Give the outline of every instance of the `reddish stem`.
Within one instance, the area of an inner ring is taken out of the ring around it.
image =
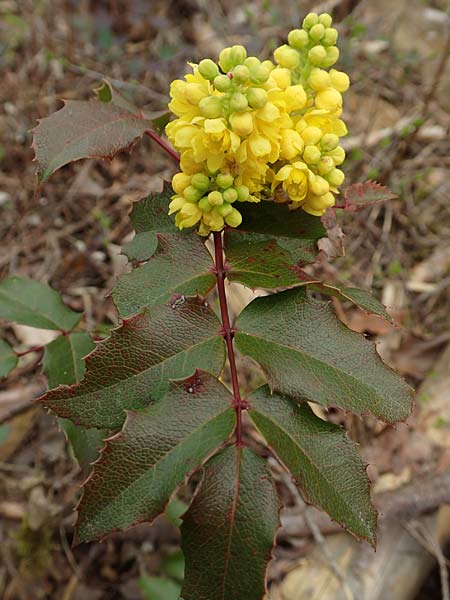
[[[242,446],[242,412],[244,405],[240,395],[236,362],[233,344],[234,331],[230,323],[227,301],[224,282],[226,277],[226,270],[223,259],[222,232],[213,232],[215,252],[215,272],[217,281],[218,293],[222,323],[222,330],[226,343],[228,357],[230,366],[233,394],[233,405],[236,411],[237,424],[236,427],[236,441],[237,445]]]
[[[34,352],[39,352],[45,349],[45,345],[41,345],[39,346],[32,347],[27,350],[20,352],[16,352],[17,357],[21,357]]]
[[[176,151],[151,129],[147,129],[145,133],[159,145],[175,160],[179,163],[180,157]]]

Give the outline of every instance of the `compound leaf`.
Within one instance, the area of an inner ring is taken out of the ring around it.
[[[121,316],[126,317],[136,313],[144,307],[161,303],[168,300],[176,292],[182,296],[206,295],[215,284],[215,277],[212,271],[213,263],[210,255],[200,237],[193,235],[171,234],[157,234],[158,242],[158,248],[147,264],[121,276],[113,292],[114,301]]]
[[[154,253],[158,244],[157,233],[168,233],[181,235],[175,226],[173,218],[168,215],[168,207],[171,197],[174,193],[170,185],[165,181],[162,192],[156,193],[151,193],[145,198],[135,203],[129,216],[136,233],[135,237],[127,244],[123,248],[123,252],[130,260],[143,261],[151,257]]]
[[[338,207],[350,211],[360,210],[366,206],[388,201],[396,198],[397,196],[386,187],[374,181],[368,181],[363,183],[356,183],[349,186],[346,190],[344,196],[344,205]]]
[[[354,445],[341,427],[325,421],[316,416],[307,403],[298,404],[291,399],[277,394],[272,395],[268,386],[262,386],[253,392],[248,399],[251,407],[250,414],[255,424],[281,462],[287,467],[300,489],[306,501],[323,509],[335,520],[343,525],[358,537],[364,538],[374,545],[377,513],[370,501],[369,485],[364,466]]]
[[[231,446],[211,459],[205,466],[202,482],[189,509],[183,518],[182,532],[182,546],[185,556],[185,577],[181,595],[183,600],[261,600],[266,592],[265,576],[279,519],[280,505],[266,461],[246,448]]]
[[[123,322],[122,326],[112,332],[110,338],[98,344],[95,351],[89,355],[86,362],[87,370],[85,378],[80,384],[70,387],[65,386],[50,391],[39,400],[57,414],[85,427],[111,428],[120,427],[125,419],[124,411],[145,407],[166,392],[169,379],[189,377],[198,367],[217,375],[221,372],[225,359],[223,339],[220,335],[220,324],[214,313],[200,298],[182,299],[177,295],[175,299],[145,310],[140,314]]]
[[[358,334],[350,330],[339,321],[328,303],[308,298],[304,289],[300,288],[256,299],[247,306],[237,320],[235,342],[239,350],[259,363],[267,375],[271,389],[299,400],[306,399],[327,406],[334,406],[360,414],[372,413],[388,423],[406,419],[411,408],[411,389],[399,376],[382,362],[376,351],[374,344]]]
[[[38,126],[33,130],[34,136],[33,145],[35,152],[40,182],[46,181],[56,170],[69,163],[84,158],[111,158],[118,152],[128,148],[149,129],[151,123],[140,115],[131,112],[121,104],[114,102],[105,102],[97,99],[88,101],[70,100],[64,100],[64,107],[50,116],[39,121]]]
[[[16,277],[9,277],[0,281],[0,318],[26,325],[44,329],[61,330],[72,330],[80,320],[82,315],[73,311],[64,305],[60,294],[47,285],[31,279]]]
[[[18,357],[11,346],[4,340],[0,338],[0,378],[5,377],[17,366],[18,362]]]
[[[84,493],[78,508],[79,512],[76,534],[77,542],[87,541],[143,521],[151,521],[164,512],[173,492],[231,435],[235,425],[235,411],[231,408],[232,398],[227,389],[214,377],[198,370],[191,378],[171,383],[165,395],[143,410],[128,412],[123,430],[108,440],[99,460],[95,465],[92,475],[85,485]]]

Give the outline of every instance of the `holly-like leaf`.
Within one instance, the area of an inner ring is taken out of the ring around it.
[[[85,378],[80,384],[49,391],[40,401],[57,414],[85,427],[110,428],[121,427],[125,417],[124,411],[145,407],[166,392],[169,379],[188,377],[199,367],[215,375],[221,372],[225,359],[223,339],[220,334],[220,323],[211,309],[199,298],[181,299],[177,296],[165,304],[154,306],[131,319],[125,320],[120,328],[112,331],[109,339],[98,344],[95,351],[89,355],[86,362],[87,370]]]
[[[61,330],[72,330],[80,320],[82,315],[73,311],[65,306],[58,292],[47,285],[30,279],[17,277],[9,277],[0,281],[0,318],[26,325],[44,329]]]
[[[60,385],[68,385],[76,383],[82,380],[85,370],[85,363],[84,358],[95,348],[95,344],[90,335],[84,332],[76,332],[66,336],[60,336],[45,347],[43,362],[43,370],[47,377],[49,387],[54,388]],[[107,430],[97,429],[85,429],[76,425],[67,419],[59,418],[59,424],[64,431],[70,443],[74,455],[83,471],[87,474],[92,464],[97,458],[100,449],[103,445],[103,441],[108,435]]]
[[[280,505],[266,461],[246,448],[231,446],[211,459],[205,466],[202,482],[186,515],[181,529],[183,550],[185,555],[185,577],[181,595],[184,600],[262,600],[266,590],[265,575],[279,522]]]
[[[383,318],[392,323],[393,320],[382,303],[375,298],[372,293],[368,291],[350,287],[341,287],[324,283],[311,285],[311,289],[330,296],[336,297],[342,300],[347,300],[351,302],[360,309],[368,313],[374,314]]]
[[[176,234],[157,234],[158,246],[156,253],[151,257],[148,263],[121,276],[113,292],[113,298],[121,316],[126,317],[137,313],[144,307],[165,302],[175,293],[181,296],[192,296],[197,295],[204,296],[212,289],[216,280],[212,270],[213,266],[212,259],[202,240],[199,236]]]
[[[128,148],[151,127],[151,123],[142,117],[115,103],[96,100],[83,101],[73,100],[65,100],[63,108],[50,116],[39,121],[38,126],[33,130],[34,136],[33,147],[35,152],[40,182],[45,182],[56,170],[69,163],[84,158],[111,158],[120,151]]]
[[[106,103],[110,103],[131,113],[138,117],[142,117],[142,111],[115,89],[111,83],[106,79],[104,79],[100,87],[94,90],[99,101]]]
[[[304,289],[300,288],[256,299],[244,309],[237,321],[236,345],[240,352],[252,358],[259,363],[267,375],[271,389],[299,400],[306,399],[327,406],[334,406],[360,414],[372,413],[388,423],[406,419],[411,409],[411,389],[399,376],[382,362],[373,343],[349,329],[339,321],[328,303],[308,298]]]
[[[342,206],[337,205],[336,208],[343,208],[348,211],[352,211],[360,210],[366,206],[388,201],[397,198],[397,195],[392,192],[386,187],[374,181],[369,181],[362,183],[356,183],[349,186],[346,190],[344,196],[344,205]]]
[[[302,270],[302,261],[295,261],[288,249],[281,247],[274,238],[263,241],[248,241],[243,237],[239,236],[243,241],[236,242],[236,236],[227,234],[225,251],[228,264],[227,278],[231,281],[235,281],[252,288],[261,288],[273,290],[279,290],[308,284],[316,280]]]
[[[250,395],[249,402],[251,407],[250,414],[255,424],[281,462],[287,467],[301,491],[306,501],[323,509],[335,520],[347,528],[358,537],[364,538],[374,545],[377,513],[370,501],[369,485],[364,466],[354,445],[342,428],[318,418],[306,403],[297,404],[290,398],[271,393],[268,386],[262,386]]]
[[[171,383],[166,395],[141,411],[129,411],[122,431],[108,440],[99,460],[95,465],[93,474],[85,485],[84,493],[78,508],[79,516],[76,531],[77,543],[104,536],[115,530],[124,528],[142,521],[151,521],[164,512],[173,493],[231,434],[235,425],[235,412],[231,406],[232,398],[227,389],[212,376],[203,372],[197,372],[190,379]]]
[[[18,357],[10,345],[4,340],[0,338],[0,378],[5,377],[17,366],[18,362]]]
[[[161,233],[180,234],[175,226],[173,218],[168,215],[168,207],[171,197],[174,193],[170,185],[165,182],[162,192],[158,193],[151,193],[145,198],[135,203],[130,214],[130,219],[134,227],[136,234],[132,241],[123,247],[123,252],[130,260],[139,261],[143,261],[149,259],[155,252],[158,244],[157,233]]]

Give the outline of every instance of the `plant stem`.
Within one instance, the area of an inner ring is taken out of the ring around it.
[[[145,133],[159,145],[175,160],[179,163],[180,157],[176,151],[151,129],[147,129]]]
[[[238,446],[242,446],[242,411],[245,407],[245,403],[242,400],[240,393],[233,342],[234,335],[234,331],[230,323],[226,293],[224,284],[227,270],[224,265],[223,256],[222,232],[213,232],[215,253],[215,271],[217,282],[219,302],[222,321],[222,331],[225,339],[231,375],[233,395],[233,405],[236,411],[236,417],[237,421],[236,430],[236,442]]]
[[[45,345],[38,345],[40,346],[35,346],[30,348],[27,350],[19,352],[15,352],[16,354],[16,356],[21,357],[34,352],[39,352],[45,349]]]

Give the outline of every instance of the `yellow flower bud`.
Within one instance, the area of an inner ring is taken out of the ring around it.
[[[248,81],[250,76],[250,72],[247,66],[240,64],[235,67],[232,72],[233,76],[233,81],[234,81],[239,84],[244,84]]]
[[[320,140],[322,136],[322,130],[317,127],[313,126],[309,126],[302,130],[300,134],[303,140],[306,145],[313,145],[317,144]]]
[[[212,119],[217,118],[221,116],[223,107],[220,98],[213,96],[209,96],[202,99],[199,103],[199,108],[201,113],[205,118]]]
[[[196,204],[190,203],[185,203],[181,208],[178,214],[180,215],[181,223],[180,221],[179,228],[181,229],[186,227],[190,227],[194,225],[199,221],[202,216],[202,212]]]
[[[237,200],[241,202],[247,201],[249,197],[249,189],[246,185],[241,185],[236,188],[237,196]]]
[[[250,56],[249,58],[248,56],[244,62],[244,64],[250,69],[252,69],[254,67],[261,65],[261,61],[256,57],[254,56]]]
[[[331,83],[330,76],[327,71],[317,68],[313,68],[309,77],[308,82],[309,86],[315,91],[317,92],[321,91],[330,87]]]
[[[333,88],[328,88],[328,89],[318,92],[315,98],[315,104],[317,108],[326,110],[332,112],[334,112],[342,107],[342,96],[338,91]]]
[[[238,135],[242,137],[248,136],[253,130],[253,122],[252,115],[248,112],[243,113],[232,113],[229,119],[231,126],[234,132]]]
[[[209,202],[207,197],[203,197],[198,203],[198,207],[203,213],[207,213],[210,212],[213,208],[213,207]]]
[[[319,174],[323,176],[333,170],[335,166],[334,163],[333,159],[329,156],[323,156],[317,165],[317,167]]]
[[[327,48],[326,49],[326,58],[322,61],[322,65],[325,69],[335,64],[339,58],[339,49],[335,46],[331,46]]]
[[[304,108],[307,102],[307,97],[303,87],[301,84],[297,84],[288,87],[285,92],[285,96],[288,102],[291,111],[295,111]]]
[[[218,191],[213,191],[209,193],[207,198],[209,203],[213,206],[218,206],[222,204],[223,204],[224,199],[222,194]]]
[[[227,47],[229,48],[225,48],[220,52],[219,59],[219,64],[223,72],[226,73],[231,70],[234,65],[231,56],[231,48]]]
[[[309,42],[309,38],[308,34],[305,30],[301,29],[293,29],[288,35],[288,42],[291,47],[300,50],[307,46]]]
[[[270,74],[270,79],[274,81],[277,87],[283,90],[290,86],[291,82],[291,73],[289,69],[280,67],[276,67]]]
[[[328,27],[330,28],[325,29],[325,31],[323,37],[321,41],[322,45],[326,46],[326,47],[335,45],[337,41],[338,37],[338,31],[334,28]]]
[[[349,88],[350,82],[349,76],[344,72],[333,69],[331,69],[329,73],[331,84],[337,91],[343,93]]]
[[[312,41],[317,43],[321,40],[324,35],[325,31],[325,27],[320,23],[319,23],[310,28],[309,35],[309,36]]]
[[[203,78],[207,80],[212,80],[219,75],[219,71],[218,67],[216,63],[210,59],[204,59],[200,61],[198,67],[198,71]]]
[[[242,222],[242,216],[238,210],[233,207],[232,206],[232,211],[225,217],[225,221],[228,226],[233,227],[238,227]]]
[[[193,105],[198,105],[201,100],[208,96],[208,92],[203,85],[196,83],[189,83],[185,86],[184,95],[186,101]]]
[[[306,163],[311,164],[317,164],[319,161],[321,157],[321,153],[318,147],[314,145],[310,145],[305,147],[303,154],[303,159]]]
[[[246,92],[248,104],[253,108],[256,109],[264,107],[267,102],[267,93],[264,89],[260,88],[250,87]]]
[[[223,229],[225,223],[223,218],[215,209],[208,213],[203,215],[204,222],[208,225],[211,230],[215,231],[219,231]]]
[[[261,66],[265,68],[269,71],[269,74],[275,67],[275,66],[271,60],[267,59],[261,62]]]
[[[228,173],[220,173],[216,178],[216,182],[219,187],[223,189],[227,189],[233,185],[234,179],[232,175]]]
[[[326,210],[328,208],[334,205],[335,201],[333,194],[329,192],[322,195],[314,195],[312,194],[308,195],[307,199],[303,208],[307,212],[319,216],[323,214]]]
[[[297,131],[290,129],[284,129],[281,133],[280,152],[280,156],[290,161],[303,151],[304,144],[302,139],[300,135]]]
[[[328,152],[332,151],[333,150],[337,147],[339,143],[339,139],[337,135],[329,133],[325,133],[323,137],[320,144],[323,151]]]
[[[238,193],[237,193],[236,189],[230,187],[223,192],[223,197],[225,202],[230,203],[232,203],[236,201],[238,197]],[[223,217],[224,215],[223,214],[221,213]]]
[[[339,169],[334,169],[327,175],[327,179],[330,185],[334,186],[332,187],[337,187],[341,185],[345,179],[345,175],[343,171]]]
[[[321,13],[318,18],[320,23],[326,28],[328,28],[331,26],[332,22],[332,18],[330,14],[326,13]]]
[[[324,47],[320,45],[316,45],[311,48],[308,54],[309,61],[314,65],[321,66],[324,61],[327,57],[327,52]]]
[[[191,181],[191,176],[186,174],[182,172],[179,172],[174,175],[172,179],[172,187],[177,194],[181,195],[186,187],[190,185]]]
[[[275,60],[280,66],[285,68],[292,69],[296,68],[299,64],[300,58],[298,51],[294,49],[287,45],[283,45],[274,50],[274,56]]]
[[[225,217],[232,213],[233,209],[233,208],[229,203],[225,202],[220,206],[216,207],[215,211],[220,215],[220,216]]]
[[[209,189],[210,182],[209,177],[201,173],[197,173],[192,176],[191,183],[191,185],[202,192],[204,192]]]
[[[243,64],[247,57],[247,52],[244,46],[239,45],[235,45],[231,47],[230,55],[230,59],[232,63],[233,66]]]
[[[197,203],[203,195],[203,192],[192,185],[190,185],[185,188],[183,195],[186,201],[190,203]]]
[[[317,14],[312,12],[308,14],[307,14],[303,21],[302,25],[305,30],[308,30],[319,22],[319,18]]]
[[[219,75],[214,79],[213,84],[216,90],[220,92],[224,92],[228,91],[231,87],[232,84],[230,79],[227,75],[221,74],[223,75]]]
[[[310,188],[312,193],[319,196],[324,194],[328,192],[329,190],[329,182],[320,176],[315,176],[313,180],[310,183]]]
[[[249,67],[250,78],[252,82],[257,85],[264,84],[268,79],[270,75],[271,69],[265,64],[256,64]],[[273,69],[273,64],[272,67]]]
[[[343,163],[345,159],[345,152],[343,148],[339,146],[327,154],[333,159],[335,165],[339,165]]]
[[[236,92],[231,96],[230,103],[230,108],[234,113],[234,111],[239,112],[244,112],[248,107],[248,102],[246,97],[243,93]]]

